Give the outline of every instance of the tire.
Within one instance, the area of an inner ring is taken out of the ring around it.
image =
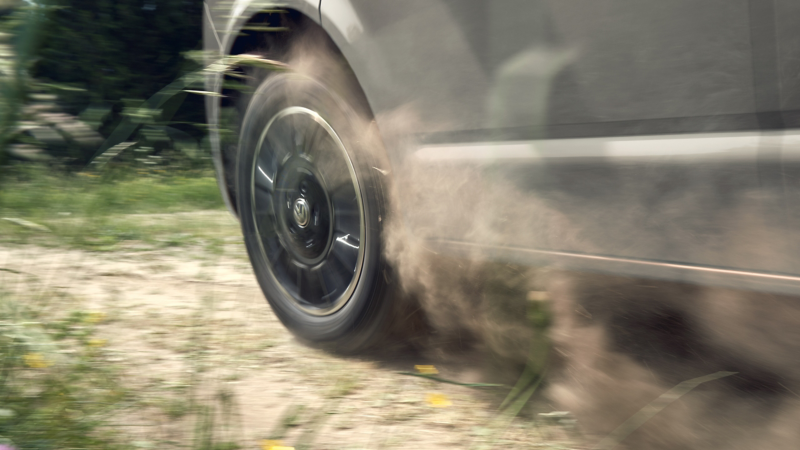
[[[386,295],[386,265],[382,252],[383,226],[386,208],[383,174],[363,138],[369,122],[353,107],[317,81],[298,73],[274,74],[261,83],[250,101],[241,127],[236,172],[238,210],[247,251],[259,284],[274,312],[284,325],[301,340],[344,352],[361,350],[379,341],[391,307]]]

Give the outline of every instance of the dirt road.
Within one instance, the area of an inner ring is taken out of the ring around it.
[[[209,217],[233,230],[213,252],[202,246],[184,246],[155,250],[132,249],[100,253],[28,246],[0,246],[0,278],[3,288],[18,296],[47,295],[53,315],[78,310],[97,312],[104,363],[120,369],[125,387],[132,393],[132,406],[116,414],[114,420],[142,448],[183,447],[198,437],[198,423],[214,429],[217,442],[236,442],[243,448],[267,448],[280,440],[284,446],[320,449],[439,448],[568,448],[567,435],[560,427],[541,427],[528,420],[496,421],[497,395],[466,387],[442,383],[398,373],[413,370],[416,364],[434,364],[444,378],[477,379],[479,370],[466,356],[456,363],[443,363],[432,356],[389,351],[379,356],[357,358],[336,356],[298,344],[271,312],[256,283],[233,221],[223,212],[213,212]]]

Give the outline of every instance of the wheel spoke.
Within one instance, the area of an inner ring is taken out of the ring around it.
[[[273,217],[271,215],[264,214],[256,216],[256,224],[258,232],[262,239],[268,239],[277,236],[278,231],[277,231]]]
[[[283,258],[286,251],[283,247],[279,245],[277,248],[277,250],[274,255],[270,258],[270,262],[273,266],[274,265],[282,261],[282,257]]]
[[[290,271],[290,263],[288,253],[283,247],[279,245],[276,252],[272,255],[268,255],[269,263],[272,268],[272,272],[282,285],[286,285],[286,280],[289,279]]]
[[[360,225],[361,211],[355,193],[352,182],[339,185],[332,193],[331,198],[334,208],[334,229],[343,233],[353,236],[360,236]]]
[[[254,200],[252,213],[259,227],[266,224],[274,228],[273,220],[274,214],[274,209],[273,196],[264,188],[257,185],[253,193]]]
[[[291,115],[286,117],[285,118],[285,122],[290,126],[291,132],[287,134],[291,140],[291,144],[292,154],[297,155],[303,154],[306,148],[306,144],[308,121],[305,117],[302,118],[296,115]]]
[[[360,244],[359,239],[355,236],[348,234],[337,232],[331,248],[331,254],[347,268],[351,272],[355,272]]]
[[[360,220],[360,216],[357,211],[349,210],[336,209],[334,215],[334,230],[342,235],[347,235],[356,237],[356,238],[360,236],[360,231],[361,225]]]
[[[339,260],[329,260],[319,269],[319,273],[327,292],[326,293],[327,298],[330,299],[335,298],[345,291],[350,282],[351,276]]]
[[[303,274],[304,270],[302,268],[296,267],[296,283],[298,295],[300,298],[304,298],[303,295],[303,290],[304,292],[303,285]]]
[[[322,143],[324,139],[327,135],[324,129],[316,124],[312,124],[304,128],[303,148],[303,152],[311,156],[315,156],[323,148]]]
[[[268,152],[262,152],[257,159],[254,174],[254,183],[257,187],[261,187],[271,192],[273,188],[275,173],[275,164],[274,156],[268,154]]]
[[[348,177],[335,184],[330,188],[330,195],[334,203],[340,201],[356,203],[356,192],[352,180]]]
[[[257,182],[254,183],[255,189],[253,193],[254,201],[255,213],[259,215],[265,214],[267,213],[272,214],[274,210],[273,203],[273,195],[271,190],[266,186]]]
[[[326,304],[330,304],[332,301],[332,294],[334,294],[328,287],[326,283],[320,270],[314,271],[314,273],[319,283],[321,290],[321,295],[320,299],[325,301]]]
[[[291,130],[286,129],[286,125],[277,121],[273,126],[282,130],[276,132],[267,134],[266,139],[273,160],[278,164],[284,160],[288,155],[292,154],[292,143],[289,138]]]
[[[280,275],[278,277],[282,284],[290,291],[294,291],[299,297],[300,285],[296,283],[300,275],[297,273],[301,270],[293,261],[291,256],[287,250],[283,249],[278,254],[275,265]]]
[[[277,261],[279,257],[281,252],[285,252],[285,249],[281,245],[274,228],[273,228],[269,234],[270,235],[265,236],[264,233],[261,234],[263,246],[266,255],[269,261]]]
[[[298,291],[300,298],[316,306],[321,306],[332,303],[332,297],[334,293],[329,289],[320,270],[311,270],[300,268],[297,275]]]
[[[329,193],[332,199],[341,198],[355,197],[355,191],[351,177],[346,165],[341,163],[341,161],[335,161],[333,157],[330,153],[320,158],[324,163],[324,168],[322,162],[317,165],[326,181]]]

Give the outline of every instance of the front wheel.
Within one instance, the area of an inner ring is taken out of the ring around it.
[[[260,286],[278,318],[300,339],[327,344],[344,351],[360,349],[375,341],[387,318],[390,307],[385,297],[385,263],[381,252],[382,229],[385,207],[382,171],[375,170],[374,148],[367,148],[363,116],[317,81],[295,74],[278,74],[264,81],[251,99],[242,125],[237,165],[238,209],[247,250]]]

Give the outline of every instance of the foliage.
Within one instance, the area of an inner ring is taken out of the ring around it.
[[[4,20],[12,25],[7,33],[14,41],[14,52],[7,52],[17,59],[15,77],[8,79],[2,93],[4,142],[0,146],[25,159],[47,159],[52,156],[80,167],[97,153],[101,143],[128,117],[135,115],[146,100],[183,75],[199,70],[199,63],[184,55],[200,47],[202,0],[44,0],[16,10],[10,17],[22,16],[36,19],[36,24],[15,20]],[[181,92],[149,112],[151,117],[136,122],[133,136],[136,142],[158,154],[165,149],[184,149],[195,155],[203,150],[200,144],[205,132],[202,97]],[[24,42],[28,53],[20,53]],[[44,154],[36,149],[47,149]]]
[[[93,315],[76,310],[65,317],[42,324],[40,315],[26,304],[12,300],[7,293],[0,292],[0,396],[2,403],[0,410],[0,435],[5,444],[21,449],[49,449],[70,448],[103,449],[124,448],[106,427],[105,419],[111,411],[122,406],[127,393],[118,384],[115,372],[100,360],[102,355],[101,341],[94,339]]]
[[[196,68],[181,55],[186,51],[196,48],[201,38],[201,22],[202,2],[197,0],[49,0],[51,10],[46,20],[38,62],[32,71],[33,77],[50,79],[58,83],[75,83],[87,89],[87,100],[94,103],[113,102],[126,98],[147,98],[177,78],[185,71]]]
[[[5,148],[20,117],[21,108],[26,98],[27,71],[33,58],[42,21],[42,17],[36,7],[29,6],[0,10],[0,164],[5,160]]]
[[[208,171],[181,170],[173,165],[142,165],[138,170],[132,170],[130,165],[98,172],[82,172],[75,174],[54,173],[38,165],[19,164],[6,174],[6,178],[0,182],[0,241],[36,243],[42,245],[61,245],[99,250],[113,249],[115,245],[131,240],[150,246],[173,246],[196,241],[197,237],[209,234],[200,229],[201,225],[181,222],[176,217],[169,221],[158,220],[143,215],[214,209],[221,211],[224,207],[215,180]],[[142,220],[131,220],[135,216]]]

